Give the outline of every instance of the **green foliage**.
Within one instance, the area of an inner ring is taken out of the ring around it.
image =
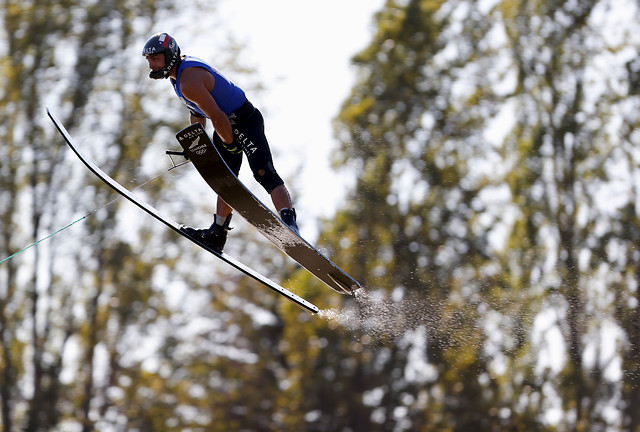
[[[79,186],[77,173],[65,159],[66,150],[46,118],[44,104],[53,104],[56,114],[64,113],[65,123],[72,128],[79,125],[100,103],[100,95],[115,104],[121,100],[121,110],[111,108],[109,115],[122,118],[120,133],[128,129],[151,135],[140,110],[139,93],[118,98],[122,86],[131,85],[133,76],[121,67],[129,56],[123,49],[140,37],[132,32],[133,23],[144,24],[145,17],[151,18],[156,8],[167,6],[162,2],[41,2],[21,2],[5,1],[3,5],[3,69],[0,131],[3,161],[0,176],[3,205],[1,212],[3,232],[0,250],[5,257],[68,222],[74,212],[91,210],[91,203],[105,203],[110,199],[102,188],[87,189],[87,177],[81,178]],[[0,330],[2,343],[0,400],[3,430],[50,430],[69,419],[90,429],[102,407],[96,408],[108,388],[98,382],[106,376],[115,376],[124,336],[133,327],[147,328],[151,323],[149,282],[154,266],[135,259],[135,253],[128,244],[117,241],[114,220],[116,207],[111,207],[107,218],[89,220],[89,231],[75,239],[77,247],[70,250],[67,243],[55,238],[3,264],[1,269]],[[120,155],[119,167],[125,169],[140,158],[140,135],[135,143],[118,138],[109,152]],[[106,371],[97,367],[102,348],[110,360]],[[160,298],[155,311],[162,313],[164,307]],[[119,67],[121,81],[112,80]],[[74,194],[74,182],[80,189]]]
[[[624,46],[636,53],[637,40],[601,37],[609,12],[602,2],[496,2],[494,7],[482,2],[431,2],[415,0],[398,5],[390,1],[378,15],[378,30],[370,46],[354,58],[361,75],[335,124],[341,144],[335,165],[353,171],[357,182],[347,207],[337,219],[346,223],[334,226],[333,239],[349,238],[337,261],[356,260],[356,268],[369,287],[388,292],[410,292],[427,304],[421,323],[428,328],[426,353],[430,364],[442,374],[424,387],[438,392],[422,413],[410,418],[428,430],[514,428],[521,430],[546,430],[549,424],[545,416],[555,394],[564,401],[562,419],[554,424],[569,431],[622,425],[605,419],[595,407],[607,404],[613,395],[634,401],[636,381],[624,390],[602,372],[610,363],[600,351],[603,323],[625,329],[634,341],[635,329],[614,317],[611,296],[635,286],[636,274],[622,275],[611,260],[613,244],[624,249],[634,244],[633,235],[608,233],[610,227],[636,225],[634,219],[622,221],[603,200],[612,200],[612,166],[623,166],[625,178],[636,178],[635,162],[625,162],[636,136],[629,133],[637,122],[634,94],[625,86],[626,70],[635,71],[635,62],[625,63]],[[539,372],[539,362],[552,351],[564,351],[563,369],[554,364],[543,376]],[[550,345],[539,335],[558,330],[564,341]],[[638,429],[637,415],[622,411],[632,431]],[[599,70],[602,58],[610,59],[610,81]],[[637,345],[633,343],[621,358],[637,358]],[[634,210],[637,196],[633,188],[622,188],[632,192],[627,201]],[[623,308],[633,314],[638,305],[633,301]],[[556,322],[545,321],[551,310],[559,316]],[[621,134],[611,135],[610,122]],[[632,29],[631,19],[620,32]],[[614,253],[621,262],[634,262]],[[500,126],[497,140],[490,134]],[[620,143],[624,150],[611,150]]]
[[[338,296],[244,229],[234,230],[230,251],[325,309],[316,318],[233,272],[218,272],[215,259],[132,216],[126,204],[115,203],[98,211],[64,240],[57,237],[0,266],[0,404],[3,430],[101,429],[152,430],[468,431],[640,430],[640,298],[637,132],[638,62],[637,18],[606,1],[542,1],[390,0],[376,16],[377,29],[369,46],[354,57],[359,77],[335,122],[339,147],[333,164],[351,173],[356,181],[342,210],[324,225],[318,246],[367,287],[352,298]],[[102,167],[124,184],[137,183],[153,138],[171,136],[184,119],[170,123],[156,114],[157,103],[170,104],[152,92],[143,72],[129,61],[159,15],[173,11],[172,1],[53,2],[4,2],[0,85],[0,251],[5,257],[68,222],[75,213],[85,213],[114,199],[111,192],[69,161],[42,108],[52,104]],[[158,180],[135,192],[182,215],[201,211],[178,173],[169,181]]]

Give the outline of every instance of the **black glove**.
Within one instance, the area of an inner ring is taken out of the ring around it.
[[[242,147],[234,140],[229,144],[223,142],[222,141],[223,145],[227,151],[233,154],[237,154],[242,152]]]

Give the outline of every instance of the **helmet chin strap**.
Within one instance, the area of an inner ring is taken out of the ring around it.
[[[156,71],[153,71],[153,70],[149,72],[149,77],[153,79],[163,79],[168,78],[169,74],[169,71],[165,71],[165,70],[164,66],[163,68]]]

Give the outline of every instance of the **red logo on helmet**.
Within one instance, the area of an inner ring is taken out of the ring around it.
[[[169,35],[165,34],[163,34],[159,39],[160,44],[164,47],[166,48],[169,44],[171,40],[171,38]]]

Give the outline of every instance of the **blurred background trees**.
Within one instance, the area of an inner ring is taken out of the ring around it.
[[[354,57],[358,80],[334,120],[338,145],[334,165],[352,176],[355,185],[335,217],[322,222],[318,245],[368,288],[351,299],[335,295],[240,224],[229,251],[326,309],[316,318],[265,291],[144,218],[83,170],[68,153],[46,118],[44,107],[49,104],[100,167],[177,221],[189,212],[207,221],[213,203],[181,185],[198,183],[192,169],[174,170],[146,183],[169,167],[162,154],[187,119],[169,92],[152,92],[143,60],[133,63],[146,39],[168,17],[195,17],[204,5],[179,8],[170,0],[31,2],[3,1],[0,100],[0,259],[74,221],[83,221],[0,265],[0,400],[3,430],[351,430],[355,431],[448,430],[640,430],[640,341],[638,191],[637,110],[640,75],[637,2],[627,1],[389,1],[375,17],[376,30],[369,46]],[[244,71],[235,45],[229,44],[228,65]]]
[[[388,4],[378,16],[378,31],[369,48],[354,58],[362,77],[343,107],[337,123],[341,149],[336,165],[355,171],[357,180],[343,232],[359,229],[359,239],[340,258],[357,255],[367,271],[361,275],[369,287],[385,287],[390,299],[402,297],[406,307],[415,304],[423,310],[427,362],[436,372],[415,391],[406,383],[408,399],[426,402],[410,404],[406,416],[417,430],[469,429],[568,430],[639,430],[636,415],[631,412],[639,382],[620,362],[633,365],[637,354],[638,301],[633,226],[637,226],[636,159],[637,90],[634,84],[638,38],[632,32],[638,5],[595,1],[559,2],[440,2],[410,1]],[[394,394],[395,379],[383,393]],[[615,10],[625,8],[628,20]]]

